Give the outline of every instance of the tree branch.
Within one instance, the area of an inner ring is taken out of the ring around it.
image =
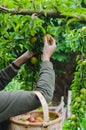
[[[5,7],[1,6],[0,7],[0,12],[9,13],[14,14],[27,15],[31,15],[35,13],[37,17],[38,16],[48,16],[54,18],[64,18],[68,17],[68,16],[64,15],[62,15],[62,13],[56,10],[48,10],[46,14],[44,10],[39,11],[41,10],[36,10],[22,9],[9,9]],[[75,18],[79,21],[85,23],[86,21],[86,20],[81,18],[77,16],[69,16],[69,19],[70,18]]]
[[[9,9],[2,6],[0,6],[0,12],[8,13],[15,14],[27,15],[31,15],[35,13],[37,14],[35,15],[42,16],[40,15],[45,15],[45,14],[44,10],[38,11],[40,10],[36,10],[22,9],[18,10],[14,9]],[[50,10],[47,12],[47,16],[54,17],[60,17],[60,12],[59,12],[55,10]]]

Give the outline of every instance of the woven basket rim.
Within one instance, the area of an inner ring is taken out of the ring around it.
[[[42,122],[38,122],[34,123],[30,122],[23,122],[15,119],[19,116],[20,116],[20,115],[13,117],[10,118],[10,122],[18,125],[27,126],[27,127],[30,126],[36,127],[37,126],[42,127],[46,127],[57,123],[61,121],[61,118],[58,113],[53,111],[49,111],[49,114],[53,114],[53,115],[57,116],[57,118],[51,121],[45,122],[46,121]],[[32,113],[43,113],[43,111],[41,110],[35,110],[30,112],[24,113],[26,114],[25,115],[29,113],[29,114]],[[21,114],[21,116],[24,115],[24,114]]]

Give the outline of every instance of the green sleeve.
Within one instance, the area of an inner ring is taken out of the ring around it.
[[[1,91],[0,94],[0,122],[1,122],[9,118],[10,117],[24,113],[35,109],[40,106],[40,102],[39,100],[33,91],[25,91],[11,92],[7,92]],[[53,66],[51,62],[45,61],[42,65],[40,72],[40,76],[39,80],[37,84],[36,90],[40,91],[44,96],[47,102],[50,102],[52,99],[54,90],[55,82],[55,74],[53,68]]]
[[[42,91],[41,92],[45,98],[47,102],[50,102],[53,96],[54,89],[55,83],[55,74],[53,68],[53,66],[51,62],[45,61],[42,65],[42,67],[40,71],[40,78],[37,84],[37,86],[36,90]]]
[[[14,71],[13,70],[9,65],[7,68],[6,66],[6,68],[1,70],[0,73],[0,90],[4,89],[5,87],[12,79],[17,73]]]

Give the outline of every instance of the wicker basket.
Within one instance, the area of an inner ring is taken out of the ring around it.
[[[55,111],[50,111],[48,110],[48,106],[44,98],[40,92],[35,91],[35,92],[39,99],[42,105],[43,109],[43,111],[39,110],[35,110],[21,115],[10,118],[11,123],[10,124],[9,130],[62,130],[61,126],[60,128],[61,122],[61,117],[59,117],[58,113],[54,112]],[[34,123],[30,122],[26,121],[28,122],[23,122],[19,120],[22,116],[28,115],[29,113],[31,116],[32,117],[38,117],[38,116],[43,118],[43,121],[41,122],[36,122]],[[49,116],[50,118],[54,118],[53,120],[49,120]]]

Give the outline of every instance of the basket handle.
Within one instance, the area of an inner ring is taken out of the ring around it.
[[[49,114],[48,105],[43,95],[38,91],[34,91],[35,95],[36,94],[40,101],[43,109],[43,115],[44,121],[49,121]]]

